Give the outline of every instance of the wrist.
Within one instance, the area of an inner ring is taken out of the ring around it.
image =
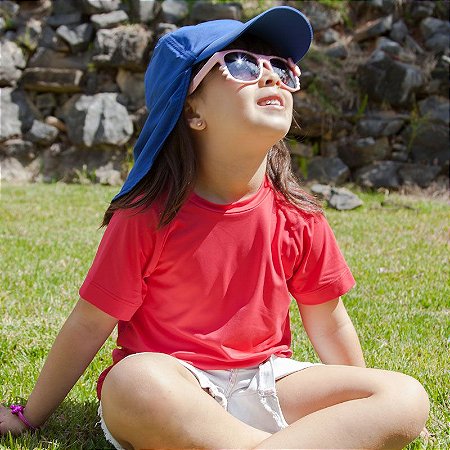
[[[37,431],[39,427],[35,426],[25,417],[24,413],[24,409],[25,409],[22,405],[18,404],[13,404],[11,405],[10,406],[11,414],[16,415],[19,419],[26,427],[28,429],[32,431]]]

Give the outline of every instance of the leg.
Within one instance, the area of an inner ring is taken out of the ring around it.
[[[173,448],[251,448],[271,435],[243,423],[229,414],[208,394],[200,386],[197,380],[191,372],[168,355],[153,353],[140,354],[119,362],[107,375],[102,390],[102,400],[103,416],[108,429],[117,441],[126,449]]]
[[[401,449],[417,437],[423,428],[428,415],[429,407],[428,397],[422,386],[415,379],[399,373],[381,370],[347,366],[325,365],[312,367],[285,377],[277,382],[277,389],[281,407],[289,427],[273,435],[259,445],[258,448],[330,448]]]

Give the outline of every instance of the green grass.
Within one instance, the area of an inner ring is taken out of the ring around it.
[[[360,194],[365,203],[363,207],[349,212],[327,211],[327,215],[358,284],[345,298],[345,303],[359,333],[368,366],[401,371],[419,379],[427,389],[432,403],[430,418],[427,426],[432,435],[428,442],[418,438],[408,449],[442,449],[450,447],[449,380],[448,353],[450,344],[449,234],[450,207],[442,201],[391,195],[385,205],[380,194]],[[97,230],[103,212],[117,189],[108,187],[55,184],[50,185],[37,184],[26,186],[3,185],[0,200],[0,368],[0,401],[7,403],[26,400],[57,332],[78,298],[78,290],[90,265],[102,233]],[[97,422],[95,387],[97,376],[109,363],[114,341],[111,337],[78,383],[38,436],[26,435],[16,438],[0,438],[0,449],[109,449]],[[293,305],[294,348],[295,358],[318,361],[300,325],[298,315]]]

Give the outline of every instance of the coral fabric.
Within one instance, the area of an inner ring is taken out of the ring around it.
[[[140,352],[160,352],[174,356],[204,370],[251,367],[260,364],[273,354],[284,357],[292,356],[289,311],[292,295],[298,303],[313,305],[332,300],[346,293],[355,283],[324,215],[302,212],[286,202],[272,187],[267,178],[256,194],[244,200],[226,205],[214,204],[192,193],[170,225],[156,231],[157,207],[153,207],[142,213],[128,210],[116,212],[106,230],[91,268],[80,290],[81,297],[119,320],[117,347],[113,353],[114,364],[129,354]]]

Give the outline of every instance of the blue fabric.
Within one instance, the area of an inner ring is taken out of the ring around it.
[[[310,23],[302,13],[294,8],[286,6],[278,6],[266,11],[245,23],[234,20],[217,20],[205,22],[196,25],[183,27],[162,37],[157,43],[145,75],[145,92],[148,117],[134,147],[134,165],[119,193],[114,197],[113,201],[130,192],[149,171],[161,148],[181,115],[187,94],[193,66],[226,47],[244,33],[253,34],[271,44],[278,50],[280,56],[291,57],[296,63],[306,54],[311,43],[313,34]]]

